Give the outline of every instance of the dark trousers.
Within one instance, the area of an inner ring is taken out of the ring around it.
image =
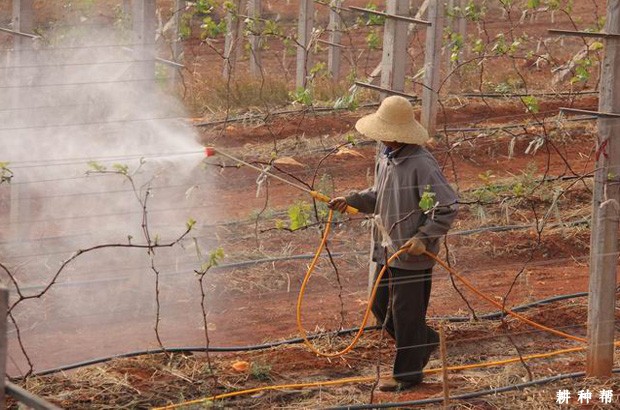
[[[389,272],[385,273],[381,281],[371,310],[381,326],[385,322],[385,328],[396,342],[396,353],[393,370],[394,378],[400,381],[420,382],[422,376],[421,371],[428,361],[431,352],[438,340],[436,332],[426,325],[426,314],[431,292],[432,276],[432,269],[414,271],[395,268],[389,268]],[[383,266],[378,264],[375,274],[375,281]]]

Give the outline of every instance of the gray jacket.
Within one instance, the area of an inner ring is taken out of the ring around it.
[[[425,148],[418,145],[406,145],[389,154],[383,153],[386,147],[381,143],[376,165],[376,175],[374,187],[346,196],[347,203],[365,213],[379,215],[384,226],[394,246],[392,252],[400,248],[406,241],[415,236],[421,239],[429,251],[436,254],[439,248],[439,239],[447,233],[457,213],[456,194],[448,183],[435,159]],[[415,256],[404,254],[391,265],[397,268],[412,270],[421,270],[431,268],[435,262],[425,255]],[[382,245],[383,236],[374,223],[373,229],[374,247],[372,259],[380,264],[385,264],[386,256],[385,249]],[[419,204],[425,189],[435,194],[434,201],[439,203],[435,209],[427,214],[421,210]],[[387,258],[392,253],[388,251]]]

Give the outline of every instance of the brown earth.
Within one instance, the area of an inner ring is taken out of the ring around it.
[[[566,137],[559,129],[544,129],[535,120],[555,114],[560,106],[596,109],[597,97],[584,97],[573,100],[541,99],[538,116],[526,115],[521,101],[464,99],[444,105],[439,116],[440,131],[449,131],[431,148],[450,180],[462,194],[524,176],[530,168],[533,177],[581,177],[594,169],[594,127],[585,121],[570,129]],[[538,234],[534,228],[504,232],[485,232],[448,238],[449,258],[454,268],[490,296],[511,306],[551,296],[587,291],[588,271],[589,225],[547,227]],[[215,157],[206,171],[214,186],[196,219],[207,220],[227,256],[223,263],[266,257],[312,253],[320,238],[315,228],[291,233],[274,229],[276,219],[286,220],[286,208],[298,201],[309,201],[307,195],[277,181],[269,182],[267,201],[264,190],[257,198],[256,173],[248,168],[220,167],[234,164]],[[209,272],[207,305],[211,346],[246,345],[296,336],[295,301],[308,260],[286,260]],[[280,156],[292,157],[303,166],[282,165],[282,169],[309,183],[328,148],[345,141],[344,135],[352,133],[355,121],[373,107],[353,113],[292,113],[247,125],[237,122],[201,127],[201,143],[225,148],[248,161],[267,162],[275,146]],[[79,318],[86,324],[77,326],[70,320],[47,323],[44,317],[34,326],[45,332],[43,337],[27,338],[26,348],[35,353],[35,370],[82,360],[102,355],[158,347],[153,335],[153,308],[128,304],[119,305],[113,315],[105,312],[94,318]],[[330,267],[324,261],[309,287],[304,306],[303,318],[306,329],[336,329],[341,323],[341,302],[346,327],[358,325],[366,301],[368,232],[363,217],[354,217],[335,227],[329,249],[345,254],[337,258],[342,292]],[[349,358],[328,361],[319,359],[301,347],[275,349],[267,352],[224,356],[218,365],[223,373],[235,356],[268,363],[275,378],[270,383],[348,376],[352,369],[372,369],[365,355],[373,355],[377,335],[364,336],[366,343]],[[195,280],[181,281],[172,276],[162,279],[162,337],[166,346],[201,345],[205,343]],[[464,231],[492,225],[535,224],[552,208],[553,186],[512,206],[505,217],[500,203],[488,207],[486,216],[482,217],[475,206],[463,205],[453,231]],[[319,175],[328,174],[330,193],[337,194],[369,186],[375,147],[363,140],[348,153],[330,156],[321,166]],[[429,312],[430,317],[453,315],[467,316],[470,310],[454,289],[447,273],[437,267]],[[501,333],[501,326],[483,324],[484,328],[449,325],[450,354],[453,359],[470,354],[487,359],[471,341]],[[560,198],[553,223],[572,221],[589,215],[589,185],[577,183]],[[554,306],[534,311],[531,318],[549,326],[569,328],[582,335],[585,316],[583,306],[558,308]],[[206,65],[217,54],[197,42],[188,45],[188,55],[198,76],[220,70]],[[378,395],[380,401],[420,399],[441,394],[441,382],[433,379],[411,393]],[[123,365],[113,371],[128,377],[128,383],[138,390],[146,390],[155,376],[150,370]],[[496,137],[487,131],[466,134],[453,128],[508,125],[528,118],[528,124]],[[523,336],[523,345],[534,352],[558,348],[558,342],[538,334]],[[533,89],[544,89],[549,77],[519,61]],[[466,290],[463,295],[478,314],[497,310]],[[557,373],[583,369],[583,362],[576,359],[568,363],[554,362],[547,366]],[[506,78],[514,74],[514,62],[490,62],[489,69]],[[267,71],[278,72],[281,45],[272,44],[273,58],[265,61]],[[536,153],[525,153],[533,138],[552,135]],[[576,2],[575,15],[592,17],[587,2]],[[550,23],[540,21],[532,27],[531,37],[542,36]],[[486,26],[491,36],[507,26],[497,18]],[[392,345],[384,340],[383,370],[388,368]],[[363,71],[370,71],[376,63],[377,55],[369,56]],[[478,90],[480,84],[465,81],[461,91]],[[282,7],[278,10],[292,19],[294,7]],[[511,323],[508,330],[526,332],[529,328]],[[49,341],[61,342],[64,347],[49,351]],[[364,46],[364,34],[352,39],[359,48]],[[507,341],[495,342],[497,351],[506,350]],[[467,389],[466,375],[456,384]],[[264,217],[255,223],[257,214],[264,208]],[[10,370],[19,374],[24,362]],[[483,403],[474,408],[492,408]],[[166,381],[179,379],[168,374]],[[240,407],[252,404],[241,401]],[[512,137],[513,153],[509,155]]]

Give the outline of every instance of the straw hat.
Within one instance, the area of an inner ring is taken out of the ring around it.
[[[355,127],[359,132],[368,137],[376,140],[389,142],[394,141],[402,143],[422,145],[430,139],[427,131],[420,123],[415,120],[413,108],[409,101],[403,97],[399,96],[391,96],[384,99],[377,111],[358,120]]]

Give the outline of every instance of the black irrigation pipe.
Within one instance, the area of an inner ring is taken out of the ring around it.
[[[477,132],[484,131],[501,130],[517,128],[522,128],[530,126],[535,126],[539,125],[539,122],[524,122],[524,123],[504,125],[502,126],[498,126],[480,127],[476,128],[472,127],[468,128],[444,128],[438,127],[438,132],[445,131],[446,133],[459,132]],[[563,118],[563,121],[572,122],[576,122],[588,120],[595,120],[599,118],[596,116],[586,115],[588,116],[580,116],[572,118]],[[543,120],[544,123],[549,121]],[[549,117],[553,117],[555,114]]]
[[[577,292],[579,293],[568,294],[551,297],[521,305],[511,308],[511,311],[518,312],[522,312],[534,307],[538,307],[555,302],[570,299],[584,297],[588,296],[588,292]],[[431,317],[430,320],[445,321],[456,323],[468,322],[473,320],[469,317],[447,316],[449,317]],[[487,320],[494,320],[506,317],[509,315],[505,312],[498,311],[478,316],[478,319]]]
[[[166,352],[173,353],[183,353],[206,352],[219,353],[252,351],[268,349],[284,345],[302,343],[305,339],[297,337],[283,340],[254,345],[238,346],[226,346],[220,347],[214,346],[180,347],[161,349],[142,350],[88,360],[45,370],[38,372],[34,372],[32,376],[43,376],[88,366],[107,362],[115,359],[128,358],[152,354],[157,354]],[[581,292],[552,297],[517,306],[511,309],[518,312],[543,305],[559,301],[583,297],[587,296],[588,292]],[[456,316],[454,317],[432,317],[428,320],[435,321],[446,321],[457,323],[472,321],[470,317],[464,317]],[[504,316],[505,312],[495,312],[479,316],[479,319],[488,320],[493,320],[498,319]],[[336,336],[345,335],[359,331],[359,327],[355,327],[334,332]],[[325,336],[325,333],[308,335],[307,340],[313,340]],[[363,330],[378,330],[382,326],[367,326]],[[23,379],[23,377],[17,377],[16,380]]]
[[[511,93],[507,94],[503,93],[472,93],[454,94],[453,96],[457,97],[476,98],[517,98],[533,96],[536,97],[551,97],[562,98],[571,96],[592,95],[596,95],[600,93],[596,89],[591,91],[571,92],[545,93]]]
[[[566,379],[571,379],[580,378],[586,376],[585,372],[576,372],[572,373],[561,374],[527,382],[500,387],[482,390],[449,397],[453,400],[465,400],[483,396],[523,389],[529,387],[553,382]],[[444,397],[398,402],[391,402],[367,404],[360,404],[345,406],[329,407],[330,410],[359,409],[394,408],[402,408],[402,406],[415,406],[440,403],[444,402]],[[613,368],[612,373],[620,373],[620,368]]]
[[[310,107],[299,110],[287,110],[242,116],[229,118],[221,120],[200,122],[193,124],[196,127],[206,127],[237,122],[241,122],[251,120],[256,120],[265,119],[272,116],[277,116],[291,114],[311,114],[315,112],[322,113],[338,111],[352,111],[345,107],[341,108],[327,107]],[[358,106],[361,108],[367,108],[379,106],[379,103],[369,103]]]
[[[256,114],[227,118],[222,120],[198,122],[193,125],[196,127],[206,127],[251,120],[264,119],[273,116],[277,116],[291,114],[311,113],[315,112],[320,113],[325,113],[339,111],[352,111],[345,107],[341,108],[327,107],[310,107],[299,110],[287,110]],[[519,93],[515,94],[491,94],[467,93],[460,95],[456,94],[451,96],[471,98],[520,98],[525,96],[558,97],[574,96],[594,94],[598,94],[598,90],[573,93],[569,92],[561,93],[553,93],[547,94],[543,93],[533,94],[523,94]],[[376,107],[380,103],[367,103],[359,106],[359,108],[365,108]]]
[[[278,257],[266,258],[255,260],[250,260],[225,264],[220,264],[212,268],[212,270],[228,269],[254,265],[259,264],[275,262],[279,261],[296,260],[301,260],[310,259],[314,258],[315,254],[303,254],[301,255],[294,255],[282,257]],[[336,253],[332,253],[332,256],[340,257],[349,254],[357,255],[366,254],[367,252],[358,251],[356,252],[346,253],[340,252]]]
[[[505,225],[482,227],[468,230],[464,230],[452,232],[448,232],[447,236],[466,236],[486,232],[500,232],[522,230],[536,228],[536,225],[532,224],[526,224],[524,225]],[[582,225],[589,225],[590,221],[586,219],[582,219],[578,220],[564,223],[560,222],[546,225],[551,229],[561,227],[572,227]]]
[[[220,264],[210,269],[213,271],[217,271],[255,265],[282,261],[295,260],[305,260],[314,258],[315,254],[305,254],[266,258],[236,262],[225,264]],[[446,235],[450,237],[457,236],[465,236],[477,234],[485,232],[502,232],[532,229],[535,225],[528,224],[524,225],[509,225],[491,226],[459,231],[450,232]],[[75,282],[57,282],[55,286],[60,287],[64,286],[69,287],[96,284],[126,280],[128,277],[114,277]],[[570,227],[589,224],[589,220],[579,220],[570,222],[549,224],[548,228],[566,227]],[[333,253],[332,256],[337,257],[349,255],[363,255],[368,253],[365,251],[353,251],[351,252],[341,252]],[[45,288],[48,285],[34,285],[30,286],[19,287],[23,291],[36,290]],[[173,276],[178,275],[178,273],[162,273],[161,277]],[[334,222],[331,224],[338,224],[343,222]],[[10,291],[15,291],[11,288]]]
[[[282,257],[276,257],[242,261],[225,264],[220,264],[209,269],[213,271],[229,269],[255,265],[280,261],[313,259],[316,254],[301,254]],[[127,276],[123,277],[118,277],[95,279],[85,281],[67,282],[56,282],[55,287],[72,287],[77,286],[98,284],[106,282],[114,282],[128,280]],[[332,256],[337,257],[348,255],[363,255],[368,253],[364,251],[357,251],[353,252],[345,253],[342,252],[332,253]],[[41,285],[37,285],[20,287],[20,290],[24,291],[29,290],[36,290],[45,288],[48,285],[43,284]],[[175,276],[179,274],[173,271],[172,273],[160,273],[161,277]],[[164,265],[161,267],[166,267],[170,265]],[[140,269],[139,266],[133,269]]]
[[[239,352],[263,350],[284,345],[301,343],[305,340],[302,338],[292,338],[283,340],[254,345],[238,346],[225,346],[221,347],[213,346],[206,347],[202,346],[190,347],[161,348],[155,349],[142,350],[104,357],[88,360],[33,373],[32,376],[42,376],[83,367],[106,362],[116,359],[128,358],[145,355],[165,353],[184,353],[205,352],[216,353]],[[340,330],[334,334],[338,336],[353,333],[359,331],[359,327]],[[325,333],[307,335],[307,340],[313,340],[326,335]],[[376,330],[382,328],[379,326],[370,326],[363,329],[366,330]],[[19,377],[15,379],[23,379],[23,377]]]

